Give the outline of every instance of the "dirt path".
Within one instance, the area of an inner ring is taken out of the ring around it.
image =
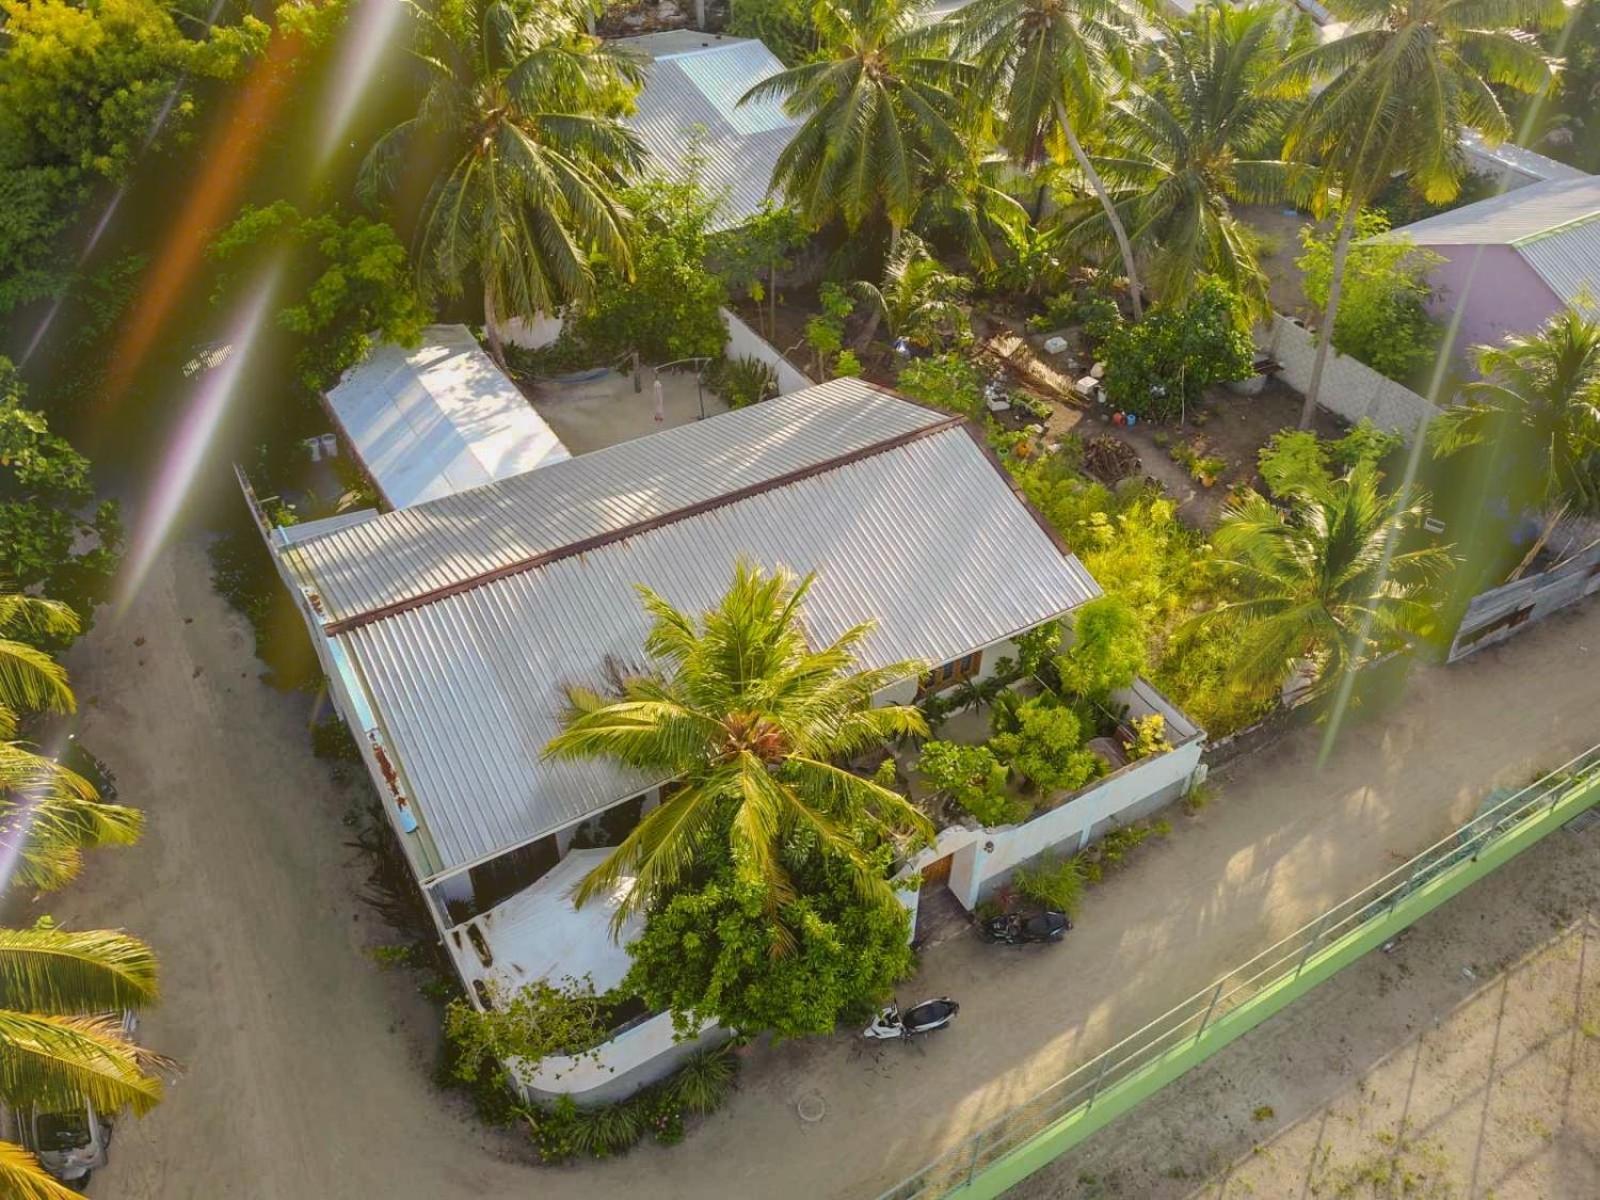
[[[847,1036],[752,1052],[739,1096],[681,1146],[558,1171],[532,1168],[520,1138],[481,1131],[430,1083],[432,1025],[404,976],[381,972],[362,951],[386,940],[362,902],[343,823],[347,803],[306,750],[307,698],[276,694],[260,683],[245,626],[209,589],[203,547],[190,539],[159,560],[144,591],[119,623],[106,618],[71,656],[87,740],[118,774],[125,799],[149,808],[151,832],[139,848],[97,856],[81,886],[41,907],[69,922],[121,924],[150,938],[166,965],[166,1002],[144,1021],[148,1041],[191,1065],[160,1110],[119,1130],[111,1166],[91,1189],[102,1200],[506,1197],[857,1197],[873,1194],[982,1122],[1425,844],[1472,808],[1481,792],[1600,740],[1593,704],[1600,606],[1549,623],[1450,671],[1421,672],[1406,701],[1382,723],[1352,729],[1327,769],[1316,771],[1314,737],[1291,740],[1241,765],[1213,804],[1092,895],[1068,944],[1035,955],[956,940],[937,948],[903,995],[951,993],[964,1003],[959,1025],[924,1048],[870,1055]],[[819,1093],[828,1109],[819,1124],[802,1125],[794,1105],[806,1093]]]
[[[1496,1197],[1500,1200],[1587,1200],[1600,1194],[1600,826],[1584,833],[1556,833],[1418,924],[1391,953],[1370,955],[1218,1055],[1204,1066],[1012,1191],[1016,1200],[1240,1200],[1246,1197],[1415,1197],[1419,1200]]]

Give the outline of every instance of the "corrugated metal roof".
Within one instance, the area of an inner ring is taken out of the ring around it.
[[[1552,180],[1523,187],[1413,223],[1391,232],[1406,235],[1419,245],[1513,245],[1578,220],[1600,215],[1600,177],[1586,176],[1579,179]]]
[[[647,623],[633,586],[643,582],[691,612],[706,609],[721,597],[738,557],[818,575],[803,614],[813,641],[821,645],[863,619],[878,623],[861,650],[866,666],[913,658],[942,662],[1009,636],[1080,605],[1100,590],[1074,557],[1063,554],[966,429],[954,426],[533,569],[493,579],[339,633],[335,640],[353,663],[445,872],[474,863],[603,809],[655,782],[605,764],[544,762],[541,750],[559,729],[566,683],[608,687],[607,659],[640,670]],[[536,544],[548,544],[552,529],[610,526],[617,512],[656,511],[685,497],[736,490],[741,480],[776,476],[780,465],[824,462],[897,434],[939,426],[940,417],[850,380],[597,452],[525,477],[532,484],[595,464],[593,484],[563,483],[554,493],[584,497],[576,523],[534,524]],[[322,595],[388,595],[416,567],[405,538],[439,551],[441,528],[397,523],[388,542],[362,541],[362,534],[401,516],[449,508],[459,535],[526,545],[506,496],[537,506],[548,497],[511,480],[401,514],[391,514],[283,552]],[[458,544],[445,570],[470,580],[475,550]],[[616,452],[657,442],[656,455]],[[711,459],[696,467],[690,454],[709,449]],[[357,580],[370,572],[377,584],[363,590]],[[630,481],[630,463],[645,473]]]
[[[669,173],[682,173],[688,152],[697,145],[702,158],[702,178],[712,192],[726,191],[727,201],[715,220],[716,228],[732,228],[759,211],[778,157],[800,124],[775,99],[738,106],[738,101],[750,87],[784,70],[783,64],[759,40],[723,38],[684,30],[619,40],[617,44],[646,57],[646,82],[629,122],[656,161]]]
[[[386,501],[398,510],[570,458],[565,446],[462,324],[426,328],[415,351],[393,344],[380,345],[326,394],[328,405],[352,449]]]
[[[1420,246],[1501,245],[1513,247],[1561,300],[1569,304],[1600,299],[1600,177],[1584,176],[1578,179],[1559,179],[1533,184],[1405,226],[1381,237],[1405,235]]]
[[[1600,212],[1584,221],[1566,226],[1545,236],[1518,243],[1517,250],[1553,291],[1569,305],[1600,303]]]
[[[1475,131],[1468,130],[1462,134],[1461,145],[1470,158],[1485,170],[1494,173],[1500,168],[1507,168],[1511,173],[1510,187],[1515,189],[1533,182],[1560,179],[1570,180],[1588,178],[1587,173],[1576,168],[1510,142],[1504,142],[1491,149]]]
[[[720,496],[940,422],[942,415],[905,402],[857,380],[846,378],[710,419],[624,442],[485,487],[404,509],[302,543],[285,555],[291,567],[312,578],[330,619],[342,619],[466,581],[480,574]]]

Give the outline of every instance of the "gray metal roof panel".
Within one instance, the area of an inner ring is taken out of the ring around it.
[[[866,666],[909,658],[943,662],[1031,627],[1097,596],[1099,589],[1074,557],[1063,554],[965,429],[953,428],[527,572],[511,575],[346,631],[337,637],[354,664],[446,871],[469,865],[599,811],[655,782],[602,763],[552,763],[540,758],[543,747],[559,728],[565,683],[608,686],[606,659],[639,670],[647,624],[633,585],[645,583],[690,611],[704,610],[720,597],[738,557],[818,574],[803,613],[813,642],[824,643],[863,619],[877,622],[860,653]]]
[[[783,70],[783,64],[760,41],[752,39],[714,39],[705,48],[706,35],[658,41],[666,35],[652,35],[620,42],[647,56],[646,81],[629,121],[658,165],[673,175],[686,171],[689,149],[697,148],[701,156],[701,177],[712,193],[725,192],[726,199],[714,222],[717,228],[735,228],[757,212],[763,202],[776,160],[801,123],[783,112],[781,102],[770,100],[740,106],[737,102],[749,88]]]
[[[346,618],[468,580],[488,571],[720,496],[940,422],[942,416],[857,380],[843,379],[604,449],[404,509],[306,541],[285,551],[284,560],[317,592],[330,619]]]
[[[1524,241],[1515,248],[1561,300],[1570,305],[1600,305],[1600,212],[1593,218],[1552,231],[1549,235]]]
[[[1554,179],[1522,187],[1403,226],[1381,237],[1404,235],[1419,245],[1516,245],[1577,221],[1600,217],[1600,177],[1586,176],[1576,179]]]

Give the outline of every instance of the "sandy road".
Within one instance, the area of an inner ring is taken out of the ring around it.
[[[352,1197],[746,1197],[869,1197],[972,1128],[1428,842],[1471,809],[1488,783],[1512,781],[1600,739],[1594,708],[1600,605],[1552,622],[1451,671],[1425,671],[1386,721],[1351,730],[1327,769],[1314,771],[1314,740],[1292,739],[1239,767],[1211,806],[1090,896],[1077,931],[1059,950],[1009,952],[962,939],[937,947],[904,995],[952,993],[964,1003],[959,1025],[924,1048],[872,1056],[846,1036],[752,1052],[737,1098],[680,1146],[556,1171],[533,1167],[519,1138],[483,1131],[430,1085],[432,1022],[403,977],[379,971],[363,951],[386,940],[364,904],[342,821],[347,803],[305,746],[306,697],[280,695],[259,682],[246,627],[210,590],[202,544],[185,539],[158,561],[144,590],[119,622],[107,617],[71,656],[87,740],[117,773],[124,798],[150,810],[150,833],[138,848],[99,855],[81,884],[46,907],[70,924],[121,924],[150,938],[165,962],[166,1001],[145,1020],[146,1040],[190,1065],[156,1114],[120,1127],[111,1166],[91,1187],[100,1200]],[[826,1118],[803,1126],[793,1106],[808,1091],[824,1097]]]

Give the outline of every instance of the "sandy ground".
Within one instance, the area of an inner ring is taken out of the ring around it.
[[[181,533],[120,619],[107,615],[70,656],[87,741],[117,772],[124,799],[150,810],[150,831],[140,847],[97,854],[80,885],[17,916],[49,911],[71,925],[118,924],[149,937],[165,963],[165,1002],[144,1019],[145,1038],[189,1067],[158,1111],[120,1127],[110,1166],[91,1186],[101,1200],[508,1197],[857,1197],[874,1194],[974,1128],[1409,855],[1469,814],[1487,785],[1517,780],[1600,739],[1593,703],[1600,606],[1590,605],[1450,669],[1419,672],[1405,701],[1382,721],[1350,728],[1326,769],[1317,770],[1315,732],[1284,742],[1240,764],[1209,806],[1093,893],[1065,946],[1014,951],[959,938],[935,949],[902,996],[954,994],[964,1006],[956,1027],[925,1045],[867,1052],[849,1035],[751,1051],[738,1096],[678,1147],[557,1170],[536,1168],[521,1137],[484,1131],[429,1083],[435,1024],[405,974],[380,971],[365,951],[388,940],[358,896],[362,870],[345,843],[348,802],[306,750],[310,697],[276,693],[260,682],[245,624],[210,590],[202,540]],[[814,1092],[827,1106],[820,1123],[801,1124],[795,1101]]]
[[[727,405],[711,391],[698,386],[694,372],[671,370],[661,373],[663,420],[655,421],[654,372],[646,368],[641,375],[641,391],[635,393],[631,374],[609,372],[594,379],[577,382],[543,382],[531,388],[530,400],[535,408],[574,455],[660,431],[727,411]]]
[[[1368,956],[1014,1190],[1016,1200],[1241,1200],[1246,1197],[1383,1197],[1587,1200],[1600,1195],[1600,825],[1555,834],[1415,926],[1393,951]]]

